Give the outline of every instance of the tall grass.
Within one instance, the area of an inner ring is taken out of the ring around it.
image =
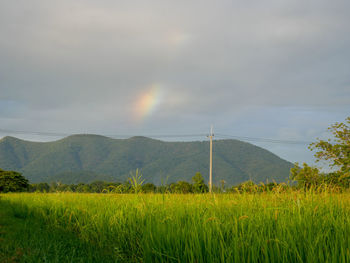
[[[115,262],[350,262],[350,193],[334,193],[292,192],[280,193],[266,192],[258,194],[241,194],[193,195],[141,194],[137,195],[107,194],[11,194],[1,195],[1,202],[9,202],[16,217],[23,218],[34,218],[48,225],[53,229],[61,229],[66,232],[72,232],[82,240],[108,253]]]

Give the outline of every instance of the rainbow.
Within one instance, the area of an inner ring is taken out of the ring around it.
[[[144,120],[154,112],[159,104],[162,96],[161,95],[161,89],[159,84],[152,84],[151,86],[138,97],[134,106],[134,117],[136,121]]]

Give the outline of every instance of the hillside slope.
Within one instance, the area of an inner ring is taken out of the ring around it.
[[[140,168],[146,181],[158,184],[162,182],[174,182],[180,180],[190,181],[192,176],[199,171],[206,177],[208,173],[209,142],[166,142],[143,137],[134,137],[127,139],[114,139],[97,135],[73,135],[60,140],[51,142],[30,142],[11,137],[5,137],[0,140],[0,168],[7,170],[14,170],[19,171],[32,182],[45,182],[60,181],[64,183],[90,182],[95,180],[122,181],[127,179],[130,171]],[[238,140],[215,140],[213,151],[213,175],[215,184],[224,179],[230,185],[251,179],[256,182],[263,182],[275,180],[278,182],[285,181],[289,174],[292,164],[264,149]]]

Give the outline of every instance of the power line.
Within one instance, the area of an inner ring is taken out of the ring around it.
[[[60,137],[61,136],[68,136],[72,134],[65,133],[47,132],[29,131],[12,130],[4,129],[0,129],[0,133],[11,134],[20,134],[33,135],[50,136]]]
[[[142,135],[122,134],[102,134],[102,136],[110,137],[115,138],[128,138],[132,137],[139,136],[154,138],[175,138],[194,137],[204,137],[207,135],[205,134],[148,134]],[[4,129],[0,129],[0,133],[9,134],[21,134],[30,135],[49,136],[60,137],[64,136],[68,136],[72,135],[71,133],[51,132],[28,131],[14,130]],[[73,133],[76,134],[89,134],[87,133]]]
[[[156,134],[150,135],[152,134],[147,135],[141,135],[142,136],[146,137],[155,138],[176,138],[193,137],[205,137],[207,134],[173,134]],[[111,137],[115,137],[122,136],[120,135],[107,135],[106,136]],[[133,136],[128,135],[121,135],[127,137],[140,136],[140,135],[132,135]]]
[[[226,134],[216,133],[216,138],[227,139],[233,139],[252,142],[273,143],[280,144],[307,145],[313,143],[309,141],[291,140],[285,140],[268,138],[254,137],[242,136],[232,135]],[[197,133],[199,134],[149,134],[143,135],[121,134],[101,134],[104,136],[114,138],[128,138],[136,136],[142,136],[156,139],[165,138],[204,138],[208,136],[208,134],[203,134]],[[30,135],[47,136],[60,137],[64,137],[72,135],[71,133],[53,132],[28,131],[19,130],[1,129],[0,127],[0,133],[7,134],[21,134]],[[82,134],[88,134],[86,133],[79,133]]]
[[[311,144],[313,142],[308,141],[290,140],[273,139],[269,138],[248,137],[244,136],[242,136],[228,135],[224,134],[216,133],[216,136],[222,138],[227,138],[240,140],[247,141],[264,142],[271,143],[290,144],[299,144],[303,145],[307,144]]]

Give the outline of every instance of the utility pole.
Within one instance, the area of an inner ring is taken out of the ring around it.
[[[209,179],[209,191],[211,194],[212,190],[212,140],[214,136],[213,131],[213,125],[211,125],[211,129],[210,134],[208,137],[210,138],[210,158]]]

